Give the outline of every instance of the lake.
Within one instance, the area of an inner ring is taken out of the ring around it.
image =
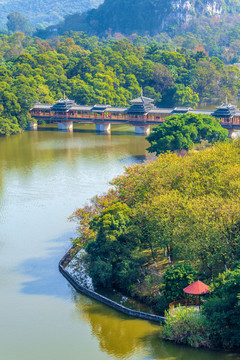
[[[67,282],[58,271],[58,262],[71,245],[70,238],[74,236],[76,225],[67,219],[73,211],[82,206],[94,195],[107,191],[111,179],[124,171],[123,167],[143,160],[146,153],[147,142],[143,137],[134,135],[127,127],[113,127],[112,135],[97,135],[90,126],[81,126],[79,132],[69,133],[42,130],[35,132],[25,132],[20,135],[0,138],[0,279],[1,313],[0,360],[60,360],[69,359],[73,360],[86,359],[101,360],[114,359],[149,360],[153,359],[216,360],[235,360],[240,359],[239,355],[191,349],[162,341],[159,336],[159,325],[130,318],[77,293]]]

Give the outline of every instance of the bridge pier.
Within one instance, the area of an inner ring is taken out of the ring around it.
[[[28,126],[28,130],[33,131],[37,131],[38,127],[38,124],[36,123],[29,123]]]
[[[73,122],[60,122],[62,123],[58,123],[58,130],[61,131],[66,131],[70,132],[73,131]]]
[[[240,130],[236,129],[228,129],[229,134],[228,137],[232,139],[236,139],[240,137]]]
[[[150,131],[150,125],[142,125],[140,126],[135,126],[135,134],[138,135],[149,135]]]
[[[95,128],[96,132],[105,133],[111,133],[111,124],[109,123],[107,124],[95,124]]]
[[[232,136],[233,136],[234,139],[239,139],[240,137],[240,130],[235,130]]]

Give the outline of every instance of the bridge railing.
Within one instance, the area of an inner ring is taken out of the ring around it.
[[[132,115],[125,113],[116,114],[108,113],[94,113],[90,111],[82,112],[75,111],[71,111],[67,113],[62,114],[51,111],[47,112],[39,110],[31,109],[30,113],[32,117],[39,117],[47,119],[54,121],[63,120],[71,121],[72,120],[96,120],[110,122],[124,121],[132,123],[136,122],[137,123],[141,122],[142,123],[152,123],[156,122],[156,124],[164,121],[166,114],[150,114],[146,116],[136,115]]]
[[[154,117],[149,118],[146,116],[135,116],[137,117],[125,115],[121,116],[108,116],[106,117],[100,116],[96,114],[87,114],[83,115],[79,114],[61,114],[51,113],[37,112],[31,111],[30,113],[32,117],[42,117],[47,119],[48,118],[52,120],[57,120],[61,119],[66,120],[75,120],[73,119],[80,120],[92,120],[107,121],[111,122],[112,121],[116,121],[137,122],[141,122],[145,123],[150,122],[155,122],[153,121],[159,122],[164,121],[164,118],[159,118],[155,119]]]

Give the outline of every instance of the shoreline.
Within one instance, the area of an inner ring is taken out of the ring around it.
[[[77,280],[71,275],[69,273],[65,268],[76,255],[79,251],[78,247],[73,246],[62,258],[59,262],[58,267],[60,272],[77,291],[106,305],[116,310],[125,314],[126,315],[144,320],[161,323],[163,324],[165,321],[165,317],[146,313],[138,311],[133,310],[121,305],[110,299],[98,293],[88,289],[85,287],[79,284]]]

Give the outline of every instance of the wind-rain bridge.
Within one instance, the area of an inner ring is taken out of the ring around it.
[[[48,123],[57,123],[60,131],[73,131],[73,123],[91,124],[95,124],[96,130],[98,132],[110,133],[111,129],[111,124],[127,124],[135,127],[135,133],[141,135],[145,135],[149,134],[151,125],[157,125],[164,122],[165,118],[171,115],[187,113],[211,115],[218,119],[221,125],[229,130],[229,135],[232,136],[233,132],[240,129],[240,111],[234,105],[228,104],[224,104],[218,107],[214,110],[195,110],[191,108],[183,107],[177,107],[173,109],[167,108],[156,108],[153,104],[153,99],[142,96],[131,101],[131,106],[127,108],[125,107],[113,107],[109,105],[99,105],[89,106],[77,105],[74,101],[64,98],[51,105],[37,103],[30,111],[32,118],[39,120],[43,120]]]

